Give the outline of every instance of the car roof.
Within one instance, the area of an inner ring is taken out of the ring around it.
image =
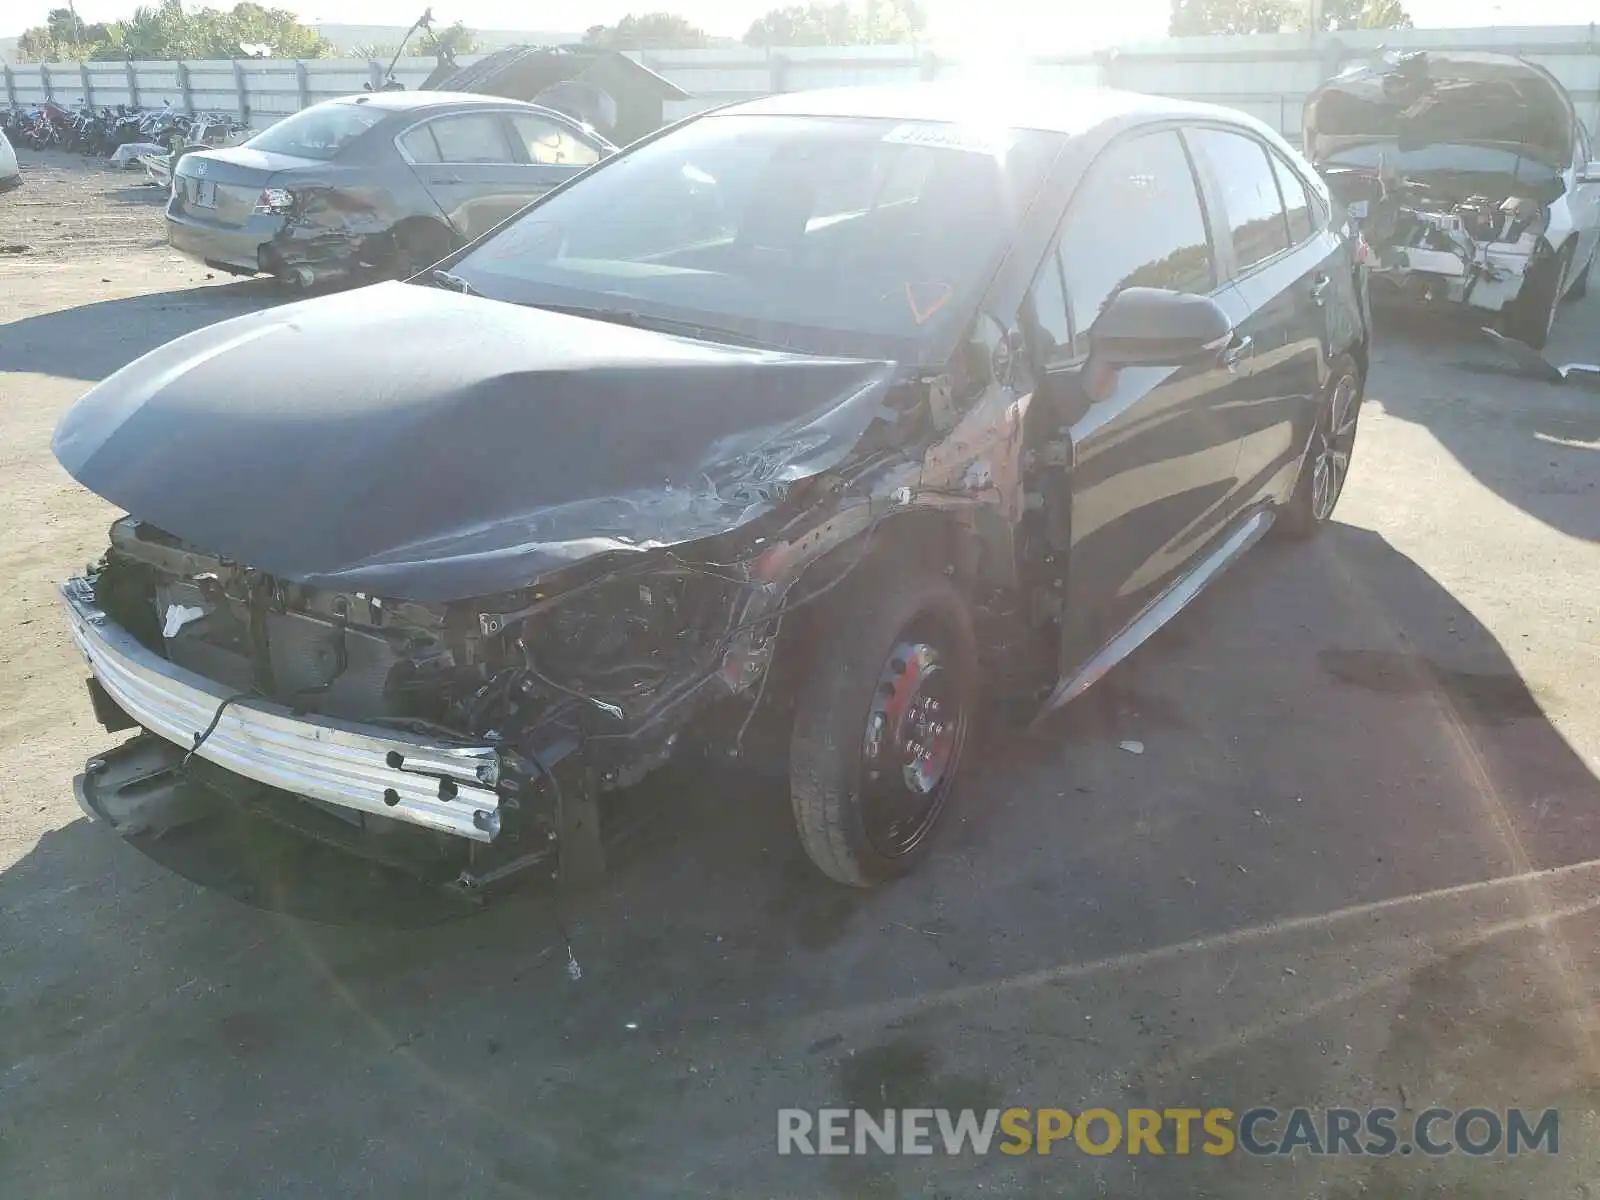
[[[335,99],[332,103],[358,104],[392,111],[414,111],[431,108],[447,109],[459,107],[491,105],[501,107],[535,109],[539,106],[517,100],[484,94],[441,92],[380,91],[371,93],[360,93]]]
[[[981,125],[1048,131],[1075,137],[1111,121],[1178,119],[1223,121],[1253,128],[1264,128],[1257,120],[1232,108],[1105,88],[1082,88],[1058,85],[1046,80],[991,83],[967,77],[930,82],[838,88],[774,95],[720,109],[719,114],[843,117]]]

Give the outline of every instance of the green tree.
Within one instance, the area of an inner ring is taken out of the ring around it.
[[[45,25],[30,28],[19,37],[17,45],[18,57],[23,61],[75,61],[86,57],[91,44],[85,28],[68,7],[49,10]]]
[[[335,52],[334,47],[316,31],[299,23],[294,13],[284,9],[266,8],[258,3],[238,3],[228,14],[215,14],[219,19],[212,35],[214,39],[208,46],[209,57],[224,58],[238,57],[240,44],[263,44],[271,47],[270,57],[292,59],[331,57]],[[199,10],[203,13],[214,13],[216,10]]]
[[[275,58],[316,58],[333,56],[335,47],[319,34],[298,22],[293,13],[247,1],[225,11],[204,7],[185,11],[180,0],[162,0],[156,7],[140,6],[124,21],[93,25],[77,23],[68,9],[51,10],[45,25],[28,30],[18,39],[18,55],[25,61],[56,61],[72,59],[228,59],[242,56],[241,45],[267,45]]]
[[[1293,29],[1295,5],[1287,0],[1172,0],[1169,34],[1175,37],[1223,34],[1227,35],[1278,32],[1287,27]]]
[[[44,26],[28,28],[18,37],[15,51],[18,61],[23,63],[36,62],[65,61],[57,43]]]
[[[810,4],[773,9],[751,24],[743,39],[746,44],[760,46],[787,46],[897,44],[915,40],[926,29],[927,15],[917,0],[867,0],[862,7],[842,1],[825,5],[814,0]]]
[[[1262,33],[1306,30],[1310,22],[1311,0],[1172,0],[1168,34],[1172,36]],[[1320,32],[1367,28],[1411,28],[1412,21],[1400,0],[1322,0]]]
[[[475,32],[465,27],[461,20],[440,31],[424,30],[412,45],[419,56],[450,57],[475,54],[482,48]]]
[[[46,26],[52,38],[59,42],[69,43],[87,40],[83,25],[70,8],[57,8],[49,11],[47,15]]]
[[[636,16],[632,14],[626,15],[614,26],[596,25],[589,28],[582,38],[584,44],[612,50],[635,50],[700,48],[710,44],[709,34],[677,14],[655,12]]]
[[[1360,19],[1360,28],[1414,28],[1414,22],[1398,0],[1366,0]]]

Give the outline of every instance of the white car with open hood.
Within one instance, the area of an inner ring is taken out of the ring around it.
[[[1422,300],[1463,304],[1500,314],[1504,332],[1535,347],[1544,347],[1563,299],[1584,294],[1600,240],[1600,160],[1567,92],[1551,72],[1519,58],[1499,54],[1416,52],[1355,66],[1322,85],[1306,102],[1305,151],[1374,253],[1374,293],[1389,289]]]

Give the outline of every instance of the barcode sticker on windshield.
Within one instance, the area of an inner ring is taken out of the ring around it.
[[[884,143],[922,146],[995,156],[1003,154],[1009,147],[1009,141],[1003,130],[987,130],[974,127],[944,123],[908,123],[897,126],[882,139]]]

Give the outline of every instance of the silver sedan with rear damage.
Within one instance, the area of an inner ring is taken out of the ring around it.
[[[535,105],[485,96],[430,92],[380,92],[317,104],[285,118],[238,147],[188,153],[176,165],[167,212],[169,241],[175,249],[212,267],[235,274],[269,273],[300,289],[337,281],[407,277],[434,263],[613,151],[609,141],[563,114]]]

